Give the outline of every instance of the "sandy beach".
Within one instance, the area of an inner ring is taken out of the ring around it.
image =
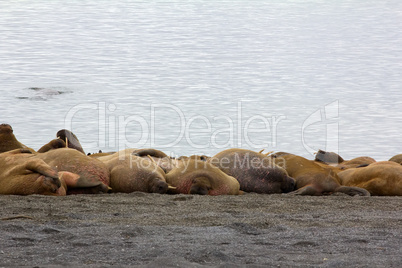
[[[76,195],[61,197],[38,196],[0,196],[1,235],[0,254],[0,266],[53,267],[73,266],[84,267],[244,267],[400,267],[402,263],[402,197],[353,197],[342,195],[314,197],[306,196],[246,194],[241,196],[215,196],[147,194],[138,192],[130,194]]]

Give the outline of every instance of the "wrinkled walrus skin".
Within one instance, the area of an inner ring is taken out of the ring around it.
[[[168,188],[165,177],[165,173],[161,168],[148,158],[145,158],[132,154],[132,149],[126,149],[128,150],[123,150],[111,155],[99,157],[100,161],[104,162],[110,171],[110,185],[113,192],[118,192],[129,193],[137,191],[151,193],[158,193],[162,194],[167,192]]]
[[[370,192],[371,195],[386,196],[402,196],[402,166],[399,164],[392,161],[379,161],[371,164],[365,167],[353,168],[346,170],[342,172],[338,173],[340,180],[343,185],[360,187],[365,189]]]
[[[36,158],[32,152],[26,149],[17,149],[0,154],[0,194],[27,195],[33,194],[52,195],[65,195],[67,191],[63,187],[59,177],[63,175],[62,174],[53,169],[41,159]]]
[[[286,193],[294,190],[295,184],[295,180],[288,176],[287,172],[282,168],[276,165],[272,159],[264,154],[244,149],[227,149],[217,154],[208,160],[208,161],[221,169],[222,171],[238,180],[241,190],[245,192],[251,192],[269,194]]]
[[[367,190],[357,187],[342,186],[338,177],[337,174],[330,169],[323,167],[315,162],[299,156],[282,152],[271,155],[271,156],[278,164],[280,163],[290,176],[296,180],[296,190],[291,194],[306,195],[327,195],[336,192],[341,192],[350,195],[354,195],[369,196],[370,194]]]
[[[205,161],[192,159],[187,159],[189,160],[179,162],[177,167],[173,168],[166,176],[166,181],[172,186],[177,188],[169,191],[169,193],[178,194],[189,194],[212,195],[235,195],[242,194],[238,181],[234,178],[228,175],[215,166]]]
[[[72,194],[77,193],[88,194],[105,193],[109,191],[110,175],[108,168],[102,162],[97,159],[91,158],[74,149],[68,148],[59,148],[61,149],[51,150],[44,153],[36,153],[37,157],[41,159],[53,168],[59,171],[67,171],[78,174],[80,176],[75,185],[70,185],[67,193]]]

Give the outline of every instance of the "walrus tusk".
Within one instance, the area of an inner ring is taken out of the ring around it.
[[[168,189],[172,189],[173,190],[178,188],[170,185],[168,185]]]
[[[66,136],[66,148],[68,148],[68,138]]]
[[[271,151],[269,152],[268,152],[265,154],[263,155],[267,156],[273,153],[275,151]]]
[[[156,165],[158,165],[153,158],[149,155],[146,156]]]
[[[263,149],[258,152],[261,153],[266,149]]]

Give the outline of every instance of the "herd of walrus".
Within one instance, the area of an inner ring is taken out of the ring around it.
[[[271,152],[267,153],[235,148],[224,150],[213,156],[197,155],[176,157],[171,157],[159,150],[149,148],[141,149],[127,149],[116,152],[85,154],[79,140],[71,131],[64,129],[57,132],[56,138],[36,151],[19,142],[15,136],[12,127],[8,124],[0,124],[0,194],[24,195],[37,194],[62,196],[70,194],[90,194],[122,192],[127,193],[138,191],[151,193],[170,194],[235,195],[247,192],[266,194],[276,194],[283,193],[299,195],[329,195],[335,193],[364,196],[376,195],[385,196],[402,196],[402,154],[393,157],[387,161],[378,161],[366,156],[345,160],[337,154],[320,150],[317,152],[314,161],[294,154],[282,152]]]

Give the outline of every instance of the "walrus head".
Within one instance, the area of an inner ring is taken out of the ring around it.
[[[68,148],[76,149],[77,150],[84,154],[86,154],[85,153],[78,139],[75,134],[70,131],[66,129],[62,129],[57,132],[56,137],[64,141],[66,144]]]
[[[320,150],[316,153],[315,160],[315,161],[322,162],[328,164],[338,164],[343,162],[344,160],[342,157],[337,154],[333,152],[328,152],[321,150]]]
[[[13,133],[13,129],[12,129],[11,125],[7,124],[1,124],[0,127],[0,134],[11,134]]]
[[[208,195],[209,191],[212,187],[208,177],[198,177],[194,179],[193,178],[193,183],[191,186],[189,193],[190,194]]]
[[[155,178],[154,184],[153,182],[150,186],[150,192],[153,193],[165,194],[168,190],[169,187],[167,183],[164,181],[158,178]]]

